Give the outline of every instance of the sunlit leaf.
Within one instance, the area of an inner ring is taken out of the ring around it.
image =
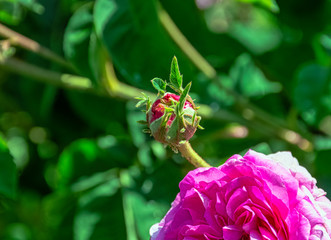
[[[280,91],[282,87],[278,82],[272,82],[267,79],[263,73],[254,63],[251,57],[246,54],[242,54],[237,60],[230,70],[230,77],[234,80],[244,96],[250,97],[259,96],[263,96],[272,93],[276,93]]]

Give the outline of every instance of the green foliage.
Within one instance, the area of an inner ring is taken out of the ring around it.
[[[65,58],[63,66],[32,44],[33,54],[13,38],[0,33],[0,239],[50,240],[54,239],[77,240],[127,239],[132,240],[149,239],[149,227],[162,218],[178,192],[178,183],[192,167],[180,156],[142,132],[146,126],[146,115],[134,106],[150,107],[155,96],[139,95],[138,102],[132,97],[142,92],[154,91],[153,87],[162,95],[169,86],[182,95],[176,110],[183,108],[188,92],[197,106],[202,105],[197,114],[203,116],[201,123],[206,130],[197,132],[190,141],[195,150],[214,166],[218,166],[232,155],[252,149],[268,154],[279,151],[290,151],[316,178],[319,186],[330,192],[331,170],[331,81],[330,77],[331,35],[331,1],[291,1],[257,0],[219,1],[205,9],[198,9],[196,1],[156,0],[135,1],[131,0],[42,0],[0,0],[0,22]],[[67,88],[59,88],[49,83],[63,73],[88,78],[91,82],[91,88],[79,92],[72,87],[73,82],[62,82]],[[184,113],[184,120],[197,125],[201,119]],[[174,124],[170,134],[183,133],[182,126]],[[21,62],[32,64],[23,68]],[[165,119],[160,119],[156,124],[163,124]]]
[[[298,72],[296,82],[296,86],[294,90],[294,102],[300,113],[305,121],[310,124],[318,125],[325,117],[330,115],[331,111],[331,72],[329,68],[315,64],[305,66]]]
[[[151,0],[144,1],[144,4],[141,4],[136,1],[124,0],[113,1],[105,0],[96,0],[94,8],[94,20],[96,32],[105,45],[120,73],[128,82],[140,87],[146,88],[150,88],[149,84],[144,80],[154,78],[156,71],[158,76],[164,76],[168,75],[169,60],[175,55],[182,59],[183,55],[169,37],[157,18],[157,7],[155,1]],[[188,68],[188,62],[181,61],[181,66],[182,70]],[[188,71],[188,77],[193,78],[192,74]],[[124,50],[130,54],[122,54]]]
[[[13,162],[13,158],[10,154],[6,145],[6,144],[1,136],[0,137],[0,196],[5,197],[10,199],[14,199],[16,197],[17,179],[17,172],[15,163]]]
[[[260,5],[268,8],[273,11],[278,12],[279,10],[279,8],[275,0],[240,0],[238,1],[249,3],[260,4]]]
[[[18,25],[22,20],[26,11],[29,10],[37,14],[42,14],[44,11],[44,7],[36,1],[34,0],[3,0],[1,1],[0,2],[0,20],[5,23],[12,25]]]
[[[281,86],[279,83],[270,81],[265,77],[263,73],[254,63],[252,59],[249,55],[245,54],[240,56],[239,56],[233,66],[231,67],[229,75],[232,79],[232,83],[240,90],[243,95],[251,97],[257,97],[270,94],[271,93],[277,93],[281,91]]]
[[[95,61],[97,57],[93,49],[98,42],[94,39],[93,22],[93,3],[87,3],[79,8],[72,16],[69,21],[64,35],[64,40],[63,45],[64,53],[67,59],[71,61],[77,69],[79,73],[83,75],[91,78],[95,80],[93,73],[92,67],[89,60],[91,58]]]

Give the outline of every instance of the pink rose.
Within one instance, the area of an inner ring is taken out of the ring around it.
[[[316,186],[316,181],[305,168],[299,166],[298,162],[289,152],[281,152],[274,154],[266,155],[249,150],[244,157],[237,155],[232,156],[225,164],[216,168],[199,168],[188,173],[186,177],[179,184],[180,191],[165,217],[151,228],[151,240],[239,240],[243,239],[260,240],[318,240],[331,240],[331,202],[325,197],[326,193]]]

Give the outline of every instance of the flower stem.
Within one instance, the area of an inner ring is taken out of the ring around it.
[[[179,145],[177,148],[181,153],[183,157],[184,157],[192,164],[196,167],[211,167],[204,159],[195,152],[191,145],[187,140],[185,143]]]

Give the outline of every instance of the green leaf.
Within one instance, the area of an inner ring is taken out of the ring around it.
[[[102,49],[96,35],[94,31],[93,16],[93,4],[90,2],[85,4],[75,11],[69,21],[65,31],[63,43],[63,48],[65,56],[75,67],[80,74],[84,76],[88,77],[93,80],[94,84],[101,80],[101,68],[104,66],[105,62],[101,53]]]
[[[310,64],[300,69],[297,75],[294,90],[294,103],[302,117],[307,123],[316,126],[320,124],[322,120],[331,114],[331,72],[329,68],[315,64]]]
[[[316,174],[318,181],[318,186],[329,193],[330,193],[331,189],[330,183],[331,179],[331,162],[329,161],[329,157],[331,153],[331,149],[327,149],[329,150],[316,151],[315,163],[314,161],[316,169]],[[326,196],[330,198],[329,194]]]
[[[176,167],[175,163],[169,159],[167,161],[163,161],[156,165],[156,169],[147,176],[144,177],[143,181],[152,183],[151,189],[145,193],[148,198],[153,200],[157,202],[166,202],[170,207],[170,204],[175,198],[178,191],[178,183],[183,179],[183,173],[180,168]],[[162,188],[158,187],[162,185]],[[166,182],[168,184],[163,184]],[[180,157],[177,158],[181,159]],[[161,218],[158,219],[161,220]]]
[[[178,109],[179,113],[182,112],[183,109],[185,104],[186,100],[187,97],[192,84],[191,82],[188,84],[187,85],[183,91],[180,97],[178,105]]]
[[[174,90],[178,90],[178,92],[181,92],[182,90],[182,75],[180,73],[177,59],[174,55],[172,62],[171,62],[170,79],[170,83],[174,88]]]
[[[18,25],[21,21],[23,17],[23,12],[24,12],[18,1],[12,1],[14,2],[8,1],[0,1],[0,21],[11,25]]]
[[[81,92],[67,91],[66,96],[75,114],[76,114],[90,126],[100,130],[105,131],[114,135],[121,135],[125,134],[125,129],[123,125],[125,118],[125,103],[117,100],[116,99],[106,98]]]
[[[145,89],[151,89],[152,87],[146,79],[152,79],[156,76],[164,76],[169,75],[169,60],[175,55],[179,58],[184,60],[181,63],[181,70],[186,73],[188,78],[193,80],[197,78],[195,71],[192,71],[192,66],[190,62],[172,40],[160,23],[158,16],[156,0],[147,0],[142,2],[130,0],[116,0],[112,1],[106,0],[96,0],[94,8],[94,19],[95,27],[98,37],[102,40],[108,51],[119,74],[123,76],[128,82],[137,87]]]
[[[274,0],[238,0],[238,1],[247,3],[258,4],[269,9],[274,12],[279,12],[279,6],[278,6],[276,1]]]
[[[150,239],[149,231],[150,227],[154,224],[160,221],[166,212],[169,208],[168,204],[164,204],[154,201],[148,201],[140,194],[136,192],[132,191],[128,191],[124,194],[127,199],[127,202],[130,206],[133,211],[133,214],[137,231],[137,233],[141,239]]]
[[[317,151],[326,150],[331,150],[331,139],[330,137],[316,136],[314,140],[314,146]]]
[[[43,5],[39,4],[37,1],[33,0],[18,0],[18,2],[31,11],[33,11],[33,12],[38,14],[42,14],[44,13],[44,9]]]
[[[167,141],[170,142],[176,141],[180,136],[180,129],[182,128],[182,124],[180,124],[180,118],[176,116],[171,125],[167,133]]]
[[[247,152],[250,148],[251,149],[258,152],[265,154],[272,154],[273,152],[270,147],[268,143],[264,142],[260,143],[258,145],[251,147],[248,149],[247,148]]]
[[[115,239],[126,239],[126,230],[124,214],[123,197],[119,188],[119,180],[115,178],[93,189],[80,197],[77,208],[73,227],[75,240],[87,240],[91,239],[106,240],[110,238]]]
[[[229,35],[236,39],[244,46],[252,52],[257,55],[265,53],[275,48],[281,44],[283,34],[276,24],[276,20],[274,14],[268,12],[263,9],[251,7],[248,15],[251,18],[244,20],[231,22],[231,26],[229,30]]]
[[[5,142],[0,135],[0,195],[4,196],[8,198],[13,199],[16,197],[17,179],[17,169],[12,157],[9,152]]]
[[[152,84],[157,91],[163,93],[166,91],[166,82],[159,78],[156,78],[152,79]]]
[[[251,56],[247,54],[243,54],[238,57],[235,63],[231,68],[229,74],[233,81],[240,90],[244,96],[251,97],[264,96],[268,94],[274,93],[278,93],[283,87],[277,82],[272,82],[268,80],[260,69],[255,65]]]
[[[47,218],[45,218],[47,226],[52,226],[52,230],[49,234],[55,237],[53,239],[74,239],[73,234],[73,226],[74,218],[76,211],[77,201],[77,197],[73,194],[69,194],[62,192],[55,192],[48,195],[43,199],[43,206],[44,214],[46,214]],[[61,231],[57,231],[57,229],[61,229]]]
[[[114,137],[110,136],[106,136],[97,140],[81,139],[78,140],[69,145],[62,153],[59,158],[58,169],[59,178],[58,181],[59,188],[65,188],[71,186],[85,178],[94,176],[97,173],[102,173],[105,171],[115,167],[125,167],[131,164],[134,158],[132,151],[133,151],[132,146],[118,143]],[[96,179],[99,176],[95,176]]]

